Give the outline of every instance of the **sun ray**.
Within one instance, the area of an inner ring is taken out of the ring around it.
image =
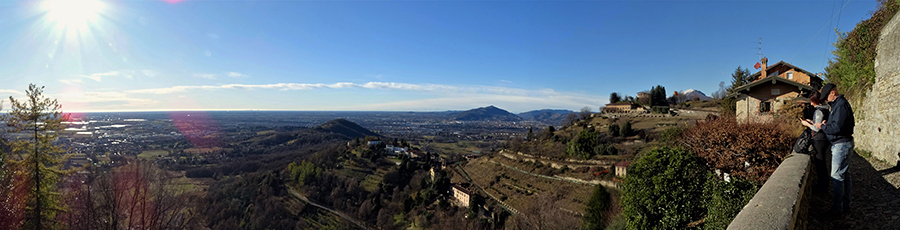
[[[59,29],[66,29],[73,33],[77,33],[81,30],[87,29],[89,25],[98,19],[100,13],[104,10],[105,6],[103,3],[97,0],[48,0],[43,3],[42,7],[47,13],[48,22],[53,23]]]

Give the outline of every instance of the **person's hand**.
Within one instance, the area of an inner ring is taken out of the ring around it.
[[[812,124],[815,125],[818,129],[822,129],[822,125],[823,127],[826,123],[827,122],[823,120],[823,122],[821,123]]]
[[[801,124],[806,127],[808,127],[812,124],[807,120],[805,120],[801,119]]]

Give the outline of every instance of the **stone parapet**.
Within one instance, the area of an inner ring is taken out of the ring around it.
[[[811,196],[811,183],[812,169],[810,156],[803,154],[792,154],[785,159],[760,189],[729,225],[727,229],[732,230],[744,229],[753,230],[766,229],[770,230],[807,229],[807,215],[809,200]]]

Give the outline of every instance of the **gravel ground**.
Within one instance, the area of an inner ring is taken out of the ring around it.
[[[808,229],[900,229],[900,167],[889,164],[870,158],[865,158],[853,153],[850,163],[850,171],[853,182],[851,196],[851,206],[849,212],[842,217],[828,217],[824,214],[830,209],[832,194],[830,185],[827,191],[814,191],[810,201]]]

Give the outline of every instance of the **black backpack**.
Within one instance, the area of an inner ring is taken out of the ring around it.
[[[796,141],[793,146],[792,152],[796,153],[805,154],[809,154],[811,153],[810,148],[813,142],[812,135],[812,131],[808,128],[803,131]]]

